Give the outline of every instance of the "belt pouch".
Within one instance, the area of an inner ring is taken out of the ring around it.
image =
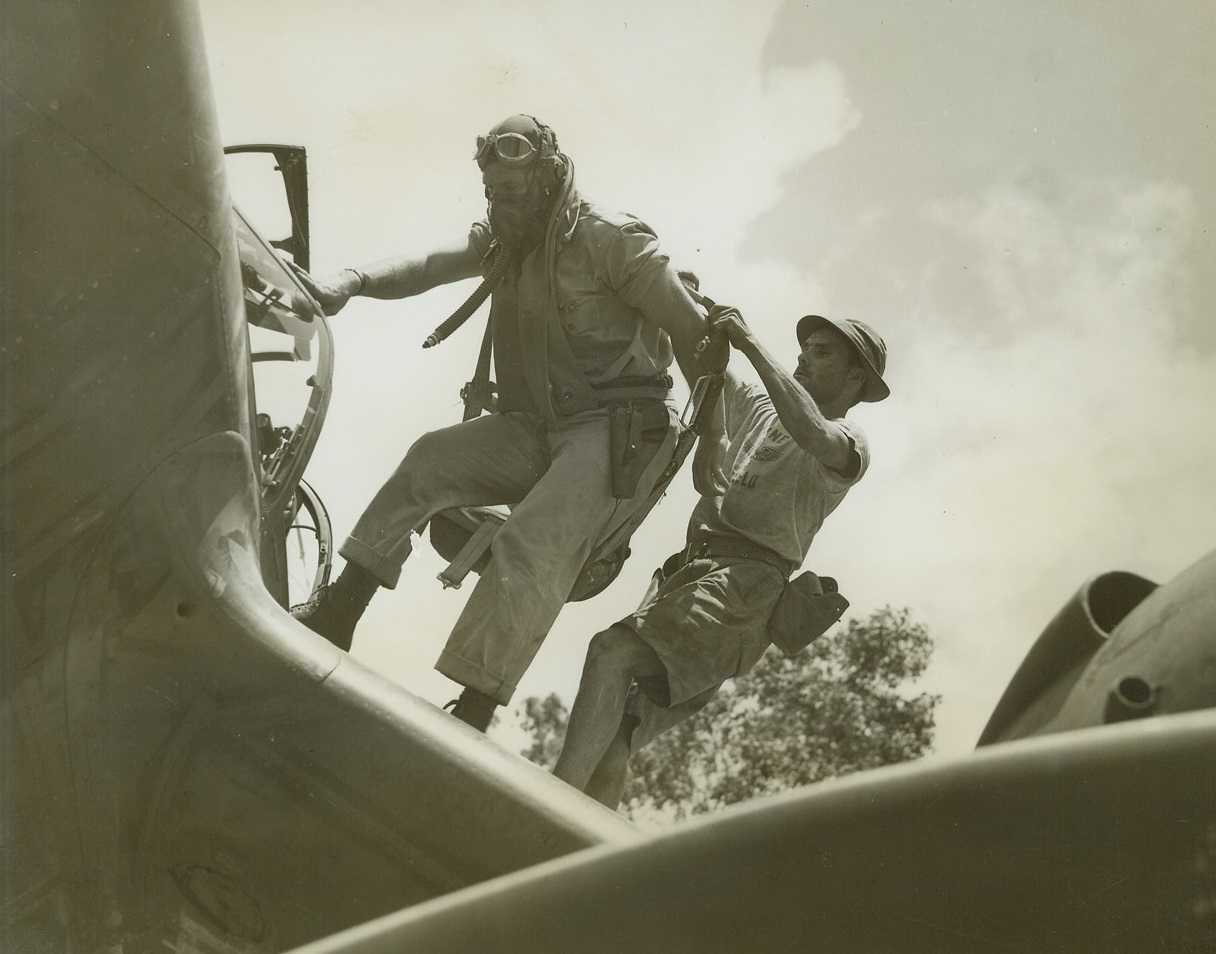
[[[829,577],[822,578],[808,571],[791,579],[778,600],[768,625],[768,634],[771,641],[788,656],[795,655],[824,633],[839,620],[850,603],[836,590],[836,581]]]

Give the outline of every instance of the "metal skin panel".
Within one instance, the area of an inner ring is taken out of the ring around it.
[[[1115,628],[1133,608],[1156,588],[1156,584],[1129,572],[1104,573],[1084,583],[1051,621],[1027,654],[998,703],[978,741],[979,745],[1022,738],[1039,733],[1056,718],[1080,677],[1095,655],[1106,643]]]
[[[1163,587],[1124,571],[1104,574],[1085,584],[1044,631],[1013,678],[979,739],[981,745],[1162,714],[1216,707],[1216,554],[1214,550]]]
[[[240,387],[247,351],[228,200],[195,11],[181,3],[76,4],[22,0],[5,4],[3,57],[5,208],[5,343],[0,370],[5,381],[6,552],[28,598],[33,582],[106,517],[156,464],[181,447],[222,428],[248,435],[247,391]]]
[[[1216,717],[1204,711],[990,747],[954,764],[902,766],[877,770],[739,808],[633,847],[593,849],[438,899],[298,949],[294,954],[398,954],[423,950],[473,954],[486,951],[571,952],[792,952],[939,954],[944,951],[1102,952],[1152,950],[1196,952],[1216,948]]]
[[[1057,716],[1043,731],[1057,731],[1130,719],[1216,707],[1216,551],[1212,552],[1130,610],[1095,654]]]
[[[633,827],[439,711],[379,678],[290,619],[262,585],[258,483],[251,453],[250,362],[237,254],[197,15],[191,4],[137,0],[104,4],[15,0],[4,7],[2,48],[4,301],[0,366],[3,412],[0,770],[0,949],[24,952],[276,952],[390,911],[591,845],[636,838]]]
[[[450,895],[301,948],[294,954],[377,954],[421,950],[616,951],[625,943],[631,951],[939,952],[945,950],[1061,952],[1160,950],[1193,952],[1216,950],[1216,607],[1216,551],[1161,586],[1127,573],[1106,573],[1081,587],[1032,649],[991,718],[985,745],[967,760],[881,769],[742,807],[642,845],[595,849]],[[1131,681],[1152,691],[1112,705],[1113,691]]]
[[[90,563],[78,574],[62,657],[63,696],[46,698],[44,680],[20,680],[9,710],[45,784],[36,786],[23,761],[13,766],[20,796],[7,864],[12,885],[10,930],[25,943],[67,939],[66,949],[140,951],[279,951],[354,923],[580,848],[633,835],[630,826],[471,730],[377,677],[289,619],[261,585],[257,562],[253,484],[246,446],[237,434],[223,433],[201,441],[164,462],[121,509]],[[42,902],[65,880],[66,921],[58,922]],[[45,758],[48,740],[64,754],[58,766]],[[49,871],[47,857],[64,857]]]

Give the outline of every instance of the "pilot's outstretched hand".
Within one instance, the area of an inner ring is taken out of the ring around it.
[[[323,280],[317,279],[293,263],[291,267],[305,289],[317,300],[326,316],[332,316],[338,313],[356,293],[361,281],[358,275],[350,269],[344,270]]]

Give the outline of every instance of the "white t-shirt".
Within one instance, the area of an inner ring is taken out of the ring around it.
[[[743,382],[727,372],[723,392],[727,443],[723,468],[730,482],[722,497],[701,497],[690,520],[689,537],[697,533],[721,533],[739,535],[770,549],[797,565],[802,563],[821,524],[868,469],[870,454],[865,434],[855,423],[842,418],[834,422],[846,431],[861,461],[856,473],[846,478],[800,447],[784,429],[770,398],[762,389]]]

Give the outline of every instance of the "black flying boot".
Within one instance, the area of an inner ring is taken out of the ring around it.
[[[337,580],[322,587],[314,598],[291,609],[291,616],[341,649],[349,651],[356,625],[379,585],[378,581],[359,566],[348,562]]]
[[[465,687],[459,698],[447,704],[444,708],[450,710],[451,714],[480,732],[485,733],[492,720],[497,706],[493,699],[477,690]]]

